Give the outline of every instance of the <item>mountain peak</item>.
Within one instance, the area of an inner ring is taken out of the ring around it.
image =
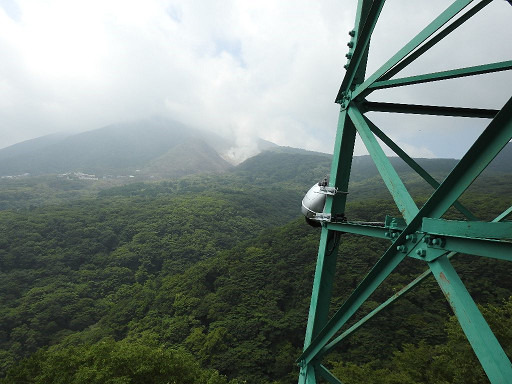
[[[218,172],[257,154],[263,149],[276,145],[260,139],[240,144],[235,141],[224,138],[214,133],[189,127],[179,122],[159,117],[114,124],[97,129],[76,134],[44,136],[14,145],[0,150],[0,176],[27,174],[35,175],[74,172],[81,172],[98,176],[132,174],[137,170],[145,170],[144,175],[158,177],[181,176],[188,173],[209,172]],[[155,171],[154,175],[150,174],[150,170]]]

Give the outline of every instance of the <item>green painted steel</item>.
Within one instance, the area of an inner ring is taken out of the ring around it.
[[[388,233],[387,229],[381,227],[363,224],[359,224],[350,222],[343,223],[326,223],[326,226],[329,230],[355,234],[368,236],[377,238],[388,239],[387,233]]]
[[[328,314],[332,283],[336,266],[337,250],[333,245],[333,233],[324,228],[322,230],[315,274],[312,297],[311,301],[305,340],[305,345],[309,345],[313,338],[326,323]],[[329,252],[329,245],[333,248]]]
[[[345,214],[347,194],[341,193],[327,197],[324,213],[330,214],[331,220],[323,222],[303,352],[297,361],[300,367],[299,384],[312,384],[323,380],[336,384],[342,383],[321,364],[324,356],[376,315],[410,291],[432,273],[445,294],[467,337],[492,384],[505,382],[512,377],[512,366],[449,261],[452,256],[461,253],[512,261],[512,222],[501,222],[512,214],[512,206],[491,222],[481,222],[457,200],[512,138],[512,98],[499,110],[475,108],[370,102],[365,97],[375,90],[461,78],[512,69],[512,60],[400,78],[391,79],[398,73],[488,5],[493,0],[456,0],[445,10],[375,72],[366,78],[366,64],[372,35],[384,5],[384,0],[358,0],[355,28],[350,33],[347,71],[335,101],[341,105],[330,176],[330,186],[344,192],[348,192],[355,138],[358,132],[404,219],[387,217],[384,223],[370,223],[347,221]],[[488,126],[450,173],[441,183],[437,181],[369,119],[364,114],[369,111],[380,112],[482,118],[492,119]],[[391,245],[332,317],[328,318],[338,250],[339,237],[342,232],[390,240]],[[407,256],[425,263],[429,269],[342,333],[338,333],[377,288]],[[377,139],[381,140],[435,190],[422,207],[418,207],[384,153]],[[453,205],[470,221],[449,221],[440,219]]]
[[[320,355],[324,355],[329,352],[342,341],[346,338],[352,334],[369,320],[395,301],[411,290],[420,283],[427,277],[431,274],[431,270],[427,270],[410,283],[403,288],[380,305],[350,327],[339,336],[334,339],[328,344],[320,351]]]
[[[508,239],[512,239],[512,222],[484,222],[474,221],[470,222],[449,220],[439,219],[423,218],[422,231],[426,232],[433,235],[450,236],[470,238]]]
[[[322,231],[315,273],[314,282],[304,346],[305,350],[309,346],[312,340],[327,323],[331,295],[338,250],[337,238],[339,234],[324,227]],[[355,140],[355,126],[348,120],[346,111],[340,111],[336,141],[336,150],[333,156],[332,167],[333,171],[330,176],[330,184],[342,191],[347,189]],[[334,196],[328,196],[325,209],[326,213],[344,213],[346,194],[339,194]],[[316,371],[308,365],[303,365],[300,377],[308,384],[316,382]],[[340,168],[339,163],[348,165],[347,169]]]
[[[440,218],[480,174],[512,138],[512,99],[509,100],[480,136],[439,187],[422,209],[423,213],[422,217],[427,217]]]
[[[490,119],[494,118],[499,111],[498,110],[457,107],[446,107],[442,106],[420,105],[376,102],[366,102],[362,105],[365,111],[383,112],[395,113],[427,115],[444,116],[459,117],[482,118]]]
[[[495,63],[469,67],[453,70],[432,73],[389,80],[378,81],[369,86],[368,89],[373,90],[391,88],[408,85],[411,85],[444,80],[470,76],[490,73],[503,71],[512,69],[512,61],[506,61]]]
[[[405,58],[383,75],[380,78],[380,80],[386,80],[391,78],[413,62],[447,36],[480,11],[486,6],[490,4],[493,0],[481,0],[474,6],[456,20],[442,30]]]
[[[352,122],[348,119],[346,110],[341,110],[340,115],[335,145],[335,149],[331,168],[330,179],[330,186],[338,188],[339,191],[347,191],[350,174],[356,134],[356,130]],[[344,213],[347,194],[337,194],[336,196],[327,196],[325,211],[327,213],[340,214]]]
[[[347,92],[353,88],[353,85],[358,83],[357,80],[361,80],[362,76],[358,72],[361,68],[365,69],[368,52],[368,48],[371,36],[375,27],[379,16],[385,2],[384,0],[377,0],[373,2],[365,1],[360,0],[358,4],[358,13],[356,23],[357,27],[354,30],[357,36],[357,44],[356,44],[351,58],[347,68],[347,72],[344,78],[338,95],[336,99],[340,103],[345,97]],[[361,19],[366,19],[363,23]],[[364,17],[366,13],[368,17]]]
[[[313,364],[309,364],[307,365],[302,365],[301,368],[299,375],[299,379],[298,383],[301,384],[315,384],[317,383],[316,376],[315,368],[316,368]]]
[[[440,183],[436,180],[413,159],[404,151],[397,145],[383,132],[374,124],[367,118],[365,116],[365,120],[374,134],[382,141],[392,150],[412,169],[420,176],[429,184],[435,189],[439,187]],[[457,201],[454,203],[454,207],[465,216],[470,220],[474,221],[478,220],[470,211]]]
[[[512,214],[512,206],[511,206],[501,214],[498,217],[496,221],[500,221],[505,219],[510,215]]]
[[[348,111],[349,115],[356,126],[359,134],[362,140],[369,152],[397,206],[406,221],[409,222],[417,215],[418,209],[414,201],[407,190],[405,186],[377,141],[366,122],[363,116],[356,107],[351,106]]]
[[[336,347],[339,343],[352,334],[369,320],[379,313],[389,305],[392,304],[400,298],[418,285],[427,277],[431,275],[431,270],[428,269],[411,282],[405,286],[388,299],[357,322],[329,343],[320,351],[319,355],[322,356],[326,354]],[[507,215],[512,213],[512,207],[511,207],[495,218],[491,223],[498,223],[508,216]],[[458,254],[455,252],[450,252],[446,257],[449,259]],[[422,258],[428,259],[426,253]],[[351,233],[363,234],[357,232],[348,232]],[[386,220],[390,222],[393,220]]]
[[[321,365],[319,365],[317,369],[317,370],[321,377],[322,377],[327,381],[332,384],[343,384],[340,380],[333,375],[325,366]]]
[[[451,5],[399,51],[356,89],[353,94],[353,98],[355,98],[368,88],[368,86],[372,84],[393,67],[402,60],[447,23],[472,2],[472,0],[457,0]]]
[[[477,238],[463,238],[444,236],[441,240],[443,241],[438,245],[434,244],[430,245],[431,248],[441,250],[446,250],[468,254],[479,256],[492,258],[509,261],[512,261],[512,243],[503,241]]]
[[[510,383],[512,376],[512,365],[507,357],[498,341],[494,335],[453,267],[445,255],[429,264],[431,270],[459,321],[460,324],[491,383]]]
[[[373,268],[354,291],[347,300],[329,321],[317,336],[304,351],[302,355],[299,357],[299,361],[303,360],[307,363],[311,362],[322,349],[329,341],[354,314],[368,298],[399,264],[404,259],[406,255],[398,251],[393,245],[379,260]],[[405,240],[405,235],[401,234],[395,242],[399,244]]]

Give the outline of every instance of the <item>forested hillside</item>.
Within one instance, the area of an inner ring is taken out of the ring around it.
[[[0,176],[25,174],[36,175],[75,172],[83,172],[100,177],[143,174],[147,177],[152,176],[174,177],[183,175],[182,163],[174,164],[176,160],[185,160],[207,159],[202,164],[196,163],[187,167],[188,174],[229,168],[230,164],[218,155],[229,149],[232,143],[212,133],[203,132],[175,121],[159,118],[151,119],[115,124],[94,130],[76,134],[47,136],[20,143],[0,150]],[[195,150],[196,142],[208,142],[208,151],[199,153]],[[190,146],[190,151],[185,153],[178,148],[183,145]],[[161,167],[155,169],[155,165],[165,162],[165,170]],[[210,168],[210,162],[214,162],[217,168]],[[150,174],[146,173],[145,167],[154,167],[147,170]]]
[[[329,172],[330,156],[282,150],[262,153],[226,173],[186,177],[155,183],[136,183],[113,187],[79,181],[63,181],[52,185],[47,179],[9,181],[1,184],[0,239],[0,365],[1,383],[169,383],[291,383],[297,380],[295,361],[302,347],[318,243],[319,231],[306,225],[299,215],[301,195],[315,182]],[[367,382],[372,374],[376,382],[435,382],[458,383],[470,375],[477,383],[485,380],[455,321],[449,319],[449,308],[434,281],[430,279],[353,335],[337,352],[329,356],[329,366],[349,383]],[[478,304],[487,305],[486,315],[509,353],[512,343],[510,263],[461,255],[453,262]],[[385,241],[342,235],[334,299],[335,307],[343,301],[389,244]],[[370,166],[355,170],[346,214],[352,219],[383,221],[385,214],[396,215],[394,205]],[[489,220],[511,205],[510,173],[496,170],[485,175],[462,198],[480,219]],[[423,265],[410,258],[377,291],[363,309],[369,311],[422,271]],[[431,189],[400,165],[396,165],[420,205]],[[426,161],[439,178],[450,170],[452,160]]]

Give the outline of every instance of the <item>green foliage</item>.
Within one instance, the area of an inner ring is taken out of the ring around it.
[[[173,276],[184,271],[193,264],[213,257],[218,253],[254,236],[265,228],[287,220],[296,215],[296,207],[282,195],[272,200],[273,191],[262,189],[260,195],[239,188],[225,189],[221,191],[209,190],[203,180],[200,185],[190,182],[187,187],[178,184],[187,182],[126,186],[111,192],[106,191],[98,198],[77,201],[23,211],[3,211],[0,217],[0,285],[2,292],[0,299],[0,347],[6,354],[4,370],[17,359],[32,353],[42,346],[57,343],[67,337],[83,338],[77,333],[88,329],[90,342],[105,336],[125,337],[131,319],[142,317],[155,296],[159,279],[164,276]],[[272,203],[275,199],[280,204],[277,211]]]
[[[108,184],[97,182],[93,184],[87,181],[73,180],[69,180],[55,176],[47,176],[43,177],[25,177],[17,179],[0,179],[0,211],[11,209],[33,209],[38,206],[52,204],[58,204],[64,201],[89,197],[94,194],[100,189],[113,184]]]
[[[126,341],[117,342],[112,339],[105,339],[95,344],[64,347],[53,347],[39,350],[30,357],[22,361],[14,368],[9,371],[4,379],[0,379],[0,383],[69,384],[122,384],[126,383],[141,384],[173,383],[188,384],[228,384],[228,380],[216,371],[202,369],[197,361],[188,353],[181,349],[176,350],[163,348],[158,346]],[[229,384],[238,384],[234,380]]]
[[[224,383],[225,377],[255,383],[296,383],[297,369],[294,361],[302,348],[318,244],[319,232],[298,219],[300,200],[309,186],[327,173],[330,160],[327,155],[269,152],[222,175],[191,176],[157,183],[134,183],[107,189],[65,182],[52,184],[49,178],[28,186],[19,180],[0,190],[0,196],[9,196],[0,214],[0,376],[7,382],[24,382],[28,376],[41,380],[25,382],[58,382],[57,371],[66,382],[135,382],[138,372],[145,372],[158,383],[160,366],[180,364],[196,374],[196,382]],[[449,309],[434,280],[427,280],[344,342],[330,357],[337,372],[352,380],[384,383],[461,382],[468,371],[478,380],[474,357],[452,321],[444,331]],[[453,263],[478,303],[490,303],[485,316],[502,319],[501,301],[512,294],[511,267],[507,262],[463,256]],[[389,242],[343,234],[331,308],[338,308],[386,249]],[[351,183],[347,215],[350,220],[382,221],[385,215],[399,215],[393,203],[373,177],[370,166]],[[477,183],[464,197],[464,204],[483,219],[491,219],[510,204],[502,193],[510,190],[502,175],[490,174],[484,180],[489,189]],[[408,258],[367,301],[353,322],[381,303],[424,270],[424,263]],[[420,204],[426,200],[429,189],[409,173],[405,173],[407,184]],[[508,322],[489,320],[506,345],[511,345]],[[443,358],[455,353],[466,366],[457,369],[454,360]],[[18,203],[12,196],[25,191]],[[45,194],[56,196],[45,205]],[[456,212],[449,211],[449,217],[458,217]],[[103,363],[94,356],[104,356]],[[142,365],[147,354],[148,365]]]
[[[489,382],[483,370],[462,331],[454,315],[445,324],[447,339],[446,344],[438,345],[430,345],[421,340],[418,344],[404,344],[399,351],[395,351],[391,360],[385,364],[385,368],[376,368],[375,362],[362,365],[358,365],[348,362],[336,362],[332,364],[332,372],[345,382],[352,384],[374,383],[385,384],[408,383],[473,384]],[[480,309],[509,357],[512,357],[512,296],[499,306],[491,305]]]

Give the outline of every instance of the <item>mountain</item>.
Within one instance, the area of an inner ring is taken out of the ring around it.
[[[230,167],[228,151],[234,147],[234,143],[213,133],[192,128],[178,122],[161,118],[154,118],[133,122],[116,124],[91,131],[69,135],[51,135],[23,142],[0,150],[0,176],[27,174],[36,175],[75,172],[81,172],[98,176],[135,174],[136,170],[146,169],[146,176],[168,177],[201,172],[222,171]],[[260,139],[257,145],[263,149],[276,145]],[[151,169],[157,171],[156,176],[148,173]]]
[[[326,175],[330,166],[330,155],[296,148],[278,146],[273,143],[256,138],[253,146],[247,151],[238,147],[235,142],[212,133],[192,128],[178,122],[157,117],[149,119],[116,124],[77,134],[54,134],[26,141],[0,150],[0,176],[60,174],[78,172],[109,177],[135,175],[139,181],[184,176],[190,174],[213,172],[224,172],[248,157],[250,158],[241,164],[235,172],[250,173],[252,179],[264,176],[279,179],[310,180],[313,175],[318,179]],[[352,182],[362,181],[379,175],[370,156],[356,156],[353,161]],[[427,171],[443,178],[458,162],[454,159],[416,159]],[[491,165],[492,172],[508,172],[512,159],[512,144],[508,144]],[[410,172],[409,167],[398,157],[390,157],[391,162],[399,173]],[[264,153],[251,159],[255,151]]]
[[[203,172],[221,172],[233,166],[225,160],[210,146],[204,141],[200,139],[189,139],[172,147],[162,155],[151,161],[140,170],[141,174],[151,177],[163,178],[183,176]]]
[[[278,146],[270,149],[248,159],[231,170],[238,174],[245,174],[252,179],[265,179],[275,181],[307,183],[313,180],[319,180],[330,173],[332,156],[328,154],[301,149]],[[350,180],[354,183],[370,181],[380,175],[370,155],[353,156]],[[459,160],[442,158],[415,158],[416,162],[440,182],[457,164]],[[483,174],[506,173],[510,174],[512,170],[512,143],[508,143],[498,155],[490,164]],[[390,162],[399,175],[406,175],[415,173],[400,157],[389,157]]]
[[[512,169],[512,142],[509,142],[492,162],[490,165],[491,169],[498,172],[510,173]]]
[[[322,153],[284,147],[268,150],[248,159],[233,169],[233,172],[248,175],[252,179],[266,179],[270,181],[277,181],[303,183],[318,181],[329,174],[332,159],[331,155]],[[359,182],[366,181],[379,176],[378,171],[372,159],[368,154],[361,156],[354,156],[352,164],[351,177],[351,182]],[[421,159],[414,159],[427,171],[439,177],[445,176],[458,162],[454,159]],[[412,173],[410,167],[401,159],[397,157],[390,157],[390,162],[399,174],[404,175]]]
[[[58,133],[24,141],[10,146],[2,149],[0,149],[0,159],[2,161],[11,157],[22,156],[29,156],[35,152],[43,150],[44,148],[52,145],[58,143],[70,135],[62,133]]]

